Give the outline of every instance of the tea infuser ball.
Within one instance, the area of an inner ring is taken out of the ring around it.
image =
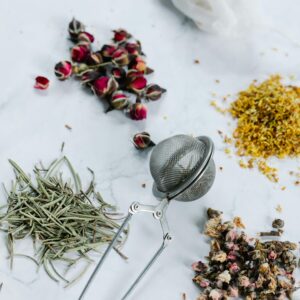
[[[206,194],[213,184],[215,177],[215,165],[212,158],[213,152],[213,143],[209,137],[201,136],[196,138],[186,135],[176,135],[161,142],[155,147],[151,155],[150,162],[150,171],[154,180],[153,191],[154,195],[160,198],[164,198],[173,199],[184,202],[197,200]]]
[[[162,229],[163,237],[162,244],[121,299],[122,300],[127,299],[131,292],[153,264],[172,239],[166,217],[166,210],[171,200],[187,202],[197,200],[206,194],[211,187],[214,181],[216,172],[213,157],[213,152],[214,148],[212,140],[208,137],[204,136],[194,137],[186,135],[176,135],[158,143],[152,151],[150,159],[150,171],[154,180],[153,191],[155,196],[162,199],[158,205],[147,205],[137,202],[132,203],[129,209],[127,217],[124,220],[115,236],[104,253],[85,286],[79,298],[81,300],[85,294],[92,281],[113,247],[118,243],[121,235],[134,214],[142,212],[151,213],[156,220],[159,220]]]

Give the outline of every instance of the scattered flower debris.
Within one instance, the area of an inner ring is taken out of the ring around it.
[[[199,59],[195,59],[194,62],[196,64],[200,64],[200,60]]]
[[[142,188],[146,188],[146,184],[144,183],[140,186],[142,186]]]
[[[49,82],[50,82],[48,78],[41,76],[37,76],[35,79],[35,83],[34,88],[42,90],[46,90],[49,86]]]
[[[233,118],[237,119],[237,126],[233,134],[234,145],[238,156],[251,158],[251,168],[254,164],[268,179],[274,182],[279,182],[277,169],[268,165],[267,160],[270,156],[279,158],[290,157],[294,158],[300,155],[300,87],[282,84],[280,75],[274,75],[258,85],[255,80],[245,91],[240,92],[237,99],[226,109],[219,107],[215,100],[210,104],[223,114],[229,112]],[[240,166],[244,168],[250,167],[244,160],[240,161]],[[231,144],[233,141],[224,139],[225,144]]]
[[[237,228],[236,223],[229,221],[223,222],[222,217],[222,213],[216,210],[208,209],[207,214],[208,220],[205,226],[205,234],[211,238],[210,246],[210,250],[207,263],[200,261],[194,263],[192,267],[196,274],[193,280],[201,289],[201,293],[196,300],[218,300],[238,298],[240,297],[248,300],[254,299],[269,300],[291,298],[293,293],[297,288],[295,285],[295,279],[293,273],[297,265],[297,260],[294,252],[297,248],[297,244],[286,241],[262,241],[259,239],[250,237],[244,232]]]
[[[104,100],[108,106],[106,112],[113,110],[119,110],[123,111],[133,120],[144,120],[147,116],[147,108],[145,104],[141,103],[143,98],[147,101],[157,101],[167,90],[156,84],[148,84],[145,76],[155,71],[147,66],[140,42],[133,39],[132,35],[123,29],[113,30],[114,34],[112,39],[112,43],[103,45],[100,50],[93,49],[94,36],[85,30],[85,26],[80,21],[73,19],[69,24],[69,30],[70,39],[74,44],[70,51],[71,61],[61,61],[55,65],[55,73],[59,80],[65,80],[69,78],[73,75],[80,80],[83,86],[94,93],[98,97]],[[134,103],[132,98],[135,98]]]
[[[72,130],[72,127],[70,125],[66,124],[65,123],[65,128],[69,130]]]
[[[151,139],[151,137],[149,133],[145,132],[141,132],[134,135],[133,139],[133,143],[136,148],[136,149],[141,150],[147,149],[147,148],[155,146],[155,144]]]
[[[279,213],[282,213],[283,210],[281,205],[279,204],[278,204],[275,209],[277,209],[275,210]]]

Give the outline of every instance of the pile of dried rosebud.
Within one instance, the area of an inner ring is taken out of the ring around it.
[[[263,242],[256,238],[251,238],[237,228],[245,228],[238,217],[231,222],[223,222],[221,217],[222,213],[216,210],[208,209],[207,213],[208,217],[205,230],[205,234],[212,238],[211,243],[211,249],[208,258],[209,262],[207,264],[200,261],[193,264],[193,268],[196,274],[193,280],[197,284],[203,289],[197,300],[218,300],[241,297],[248,300],[254,299],[269,300],[277,299],[282,300],[287,298],[291,299],[291,295],[296,288],[293,273],[297,265],[296,258],[293,252],[297,248],[296,244],[286,241],[267,241]],[[278,228],[278,219],[272,226]],[[283,227],[281,223],[279,227]]]
[[[71,49],[71,61],[62,61],[56,64],[55,69],[55,74],[60,80],[64,80],[74,75],[79,79],[84,86],[93,91],[95,95],[106,101],[108,105],[107,111],[114,110],[123,110],[134,120],[141,120],[147,118],[147,109],[146,105],[142,103],[142,99],[150,100],[154,101],[159,99],[166,90],[156,84],[147,84],[147,79],[144,77],[154,71],[147,66],[145,61],[140,42],[132,40],[132,35],[125,30],[121,29],[114,31],[113,43],[104,45],[100,50],[94,50],[92,46],[94,39],[93,35],[85,31],[85,26],[74,18],[69,25],[69,32],[71,41],[76,44]],[[134,102],[129,99],[133,93],[135,96]]]

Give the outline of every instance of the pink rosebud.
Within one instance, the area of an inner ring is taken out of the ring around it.
[[[72,63],[68,61],[61,61],[55,65],[55,74],[58,78],[60,80],[65,80],[69,78],[72,74],[73,70],[72,69]]]
[[[142,57],[139,56],[135,58],[130,62],[129,68],[132,69],[134,69],[145,74],[149,74],[154,72],[153,71],[152,69],[147,67],[146,63]]]
[[[143,104],[139,103],[135,103],[130,106],[129,112],[131,119],[136,120],[141,120],[146,119],[147,115],[147,107]]]
[[[240,269],[238,265],[236,264],[238,263],[233,263],[229,268],[230,272],[233,273],[237,273]]]
[[[238,280],[239,286],[244,287],[248,287],[250,285],[250,281],[248,277],[244,275],[243,275],[239,277]]]
[[[121,110],[129,106],[129,100],[125,93],[121,91],[117,91],[113,93],[110,101],[112,106],[114,109]]]
[[[71,51],[71,57],[74,62],[84,62],[88,56],[90,52],[89,48],[85,45],[81,44],[82,45],[77,45],[72,48]]]
[[[82,42],[93,43],[94,41],[94,36],[91,34],[85,31],[84,32],[80,32],[78,35],[78,41],[84,41]]]
[[[154,101],[159,99],[160,98],[162,94],[166,92],[166,89],[163,88],[156,84],[151,84],[146,87],[146,94],[145,92],[146,99]]]
[[[210,291],[209,295],[209,299],[214,300],[221,300],[222,298],[222,294],[220,290],[214,289]]]
[[[49,80],[45,77],[41,76],[37,76],[35,79],[35,83],[34,88],[38,89],[43,90],[47,89],[49,86]]]
[[[135,78],[129,83],[128,88],[137,94],[141,94],[144,91],[147,84],[147,80],[142,76]]]
[[[114,36],[113,40],[118,43],[121,43],[125,41],[131,37],[131,33],[130,35],[126,30],[122,29],[120,29],[112,31],[114,32]]]
[[[151,139],[151,137],[149,133],[145,132],[141,132],[134,135],[133,139],[133,143],[136,148],[140,150],[143,150],[150,147],[155,146],[155,144]]]
[[[208,269],[208,265],[202,262],[203,261],[197,261],[199,262],[194,262],[192,265],[192,269],[196,272],[202,273],[207,271]]]
[[[93,85],[92,89],[94,92],[96,94],[100,96],[104,97],[111,94],[118,89],[118,84],[116,80],[112,77],[104,76],[99,77],[101,78],[96,79]]]
[[[232,242],[236,240],[238,236],[238,234],[236,230],[230,230],[226,235],[226,241],[228,242]]]
[[[271,260],[275,260],[277,257],[277,253],[274,251],[270,251],[270,253],[268,255],[268,259]]]
[[[131,56],[132,55],[137,56],[141,54],[142,54],[141,48],[141,44],[137,41],[136,43],[127,43],[125,44],[125,48]]]
[[[85,30],[85,26],[79,21],[74,18],[73,18],[71,22],[69,23],[69,27],[68,29],[70,36],[73,41],[76,40],[79,33],[84,31]]]
[[[86,64],[92,66],[98,65],[102,63],[103,61],[103,60],[102,56],[100,52],[94,52],[96,53],[91,53],[87,56],[86,60]]]
[[[199,285],[201,288],[205,288],[209,286],[210,284],[210,282],[206,279],[204,279],[200,281]]]
[[[229,260],[233,260],[232,261],[236,260],[237,257],[234,251],[230,251],[227,256],[228,261]]]
[[[237,298],[239,295],[238,288],[236,287],[231,287],[230,285],[229,290],[229,296],[233,298]]]
[[[103,58],[109,59],[114,55],[112,54],[116,51],[116,47],[113,45],[104,45],[100,51],[101,55],[102,53]]]
[[[119,48],[112,54],[113,62],[119,66],[125,66],[129,64],[129,58],[127,50],[124,48]]]

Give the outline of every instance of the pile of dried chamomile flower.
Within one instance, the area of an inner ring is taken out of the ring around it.
[[[222,213],[212,209],[207,210],[208,220],[205,227],[205,234],[211,238],[211,247],[207,263],[201,261],[195,262],[192,267],[196,273],[193,281],[203,289],[197,300],[219,300],[236,298],[240,297],[249,300],[253,299],[270,300],[276,299],[281,300],[291,297],[296,288],[295,284],[294,271],[297,266],[296,257],[293,251],[297,249],[297,244],[286,241],[261,241],[260,239],[250,237],[239,228],[244,227],[239,219],[227,222],[222,222]],[[274,228],[282,230],[283,222],[277,219],[273,223]]]
[[[15,180],[12,184],[11,190],[7,193],[7,211],[0,215],[1,229],[7,234],[7,246],[12,266],[14,257],[18,256],[28,258],[38,266],[43,266],[49,277],[55,281],[62,281],[69,285],[78,280],[89,267],[93,261],[89,255],[91,251],[98,251],[101,245],[105,245],[111,242],[119,225],[114,219],[118,214],[113,207],[104,201],[101,196],[95,189],[94,178],[86,189],[82,189],[80,178],[66,157],[54,161],[47,169],[42,165],[34,167],[34,181],[14,162],[10,160],[15,173]],[[15,252],[15,243],[29,237],[33,240],[34,246],[34,257]],[[64,274],[80,262],[84,263],[84,268],[73,278],[68,279]],[[63,164],[65,165],[72,176],[72,180],[65,180],[61,171]],[[115,250],[120,254],[119,248],[125,240],[127,231],[125,231]],[[64,270],[59,271],[57,262],[66,264]]]
[[[248,160],[240,160],[241,167],[247,168],[251,168],[256,165],[260,171],[268,177],[271,181],[278,182],[277,170],[269,166],[266,161],[267,158],[272,157],[284,158],[287,157],[296,157],[300,155],[300,87],[282,84],[280,75],[275,75],[259,84],[253,82],[245,91],[241,91],[236,100],[232,102],[228,111],[233,118],[237,119],[237,126],[233,134],[233,139],[221,133],[225,143],[233,143],[237,149],[236,154],[242,157],[248,157]]]
[[[59,62],[55,66],[55,73],[59,80],[65,80],[75,75],[82,85],[106,102],[107,106],[107,111],[114,110],[120,110],[125,112],[133,120],[144,120],[147,116],[147,106],[142,102],[142,98],[148,101],[155,101],[159,99],[166,90],[157,84],[148,84],[146,76],[155,71],[148,67],[142,49],[141,43],[137,40],[133,39],[132,35],[123,29],[114,30],[113,38],[111,43],[103,45],[101,49],[95,49],[92,45],[94,41],[94,36],[85,30],[84,24],[77,20],[73,19],[69,24],[68,29],[71,41],[75,44],[70,51],[72,62],[67,60]]]

